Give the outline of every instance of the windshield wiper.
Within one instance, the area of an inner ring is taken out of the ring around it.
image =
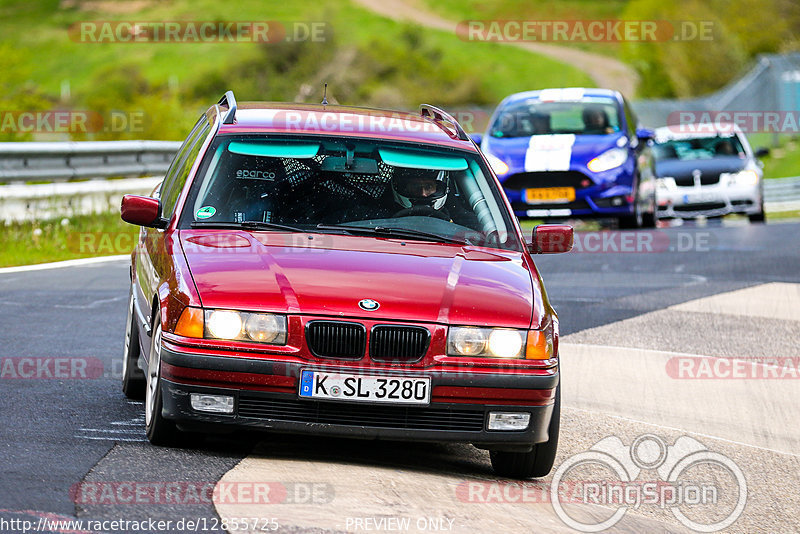
[[[275,223],[259,221],[227,222],[197,221],[191,224],[191,228],[226,228],[237,229],[241,228],[249,230],[280,230],[292,232],[307,233],[318,233],[312,230],[306,230],[292,226]]]
[[[403,228],[377,226],[373,227],[363,227],[347,225],[327,225],[319,224],[315,227],[320,230],[341,230],[352,233],[360,233],[364,234],[423,239],[446,243],[462,244],[468,244],[466,241],[450,237],[418,230]]]

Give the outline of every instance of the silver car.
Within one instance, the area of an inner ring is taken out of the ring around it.
[[[660,218],[677,218],[716,217],[734,213],[747,215],[752,223],[765,221],[763,195],[763,176],[762,165],[755,157],[765,154],[765,150],[754,154],[742,131],[733,124],[664,126],[655,131],[655,171],[657,178],[657,201]]]

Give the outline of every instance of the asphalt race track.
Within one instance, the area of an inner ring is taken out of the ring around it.
[[[231,532],[339,532],[573,532],[550,501],[549,478],[523,483],[498,481],[492,474],[487,453],[466,445],[413,444],[254,434],[198,438],[188,449],[153,448],[145,439],[142,404],[126,400],[119,387],[128,279],[127,262],[116,260],[84,265],[30,271],[0,270],[0,532],[23,532],[22,524],[41,532],[138,531],[109,523],[114,520],[138,521],[140,532],[223,531],[221,518]],[[557,468],[579,457],[600,441],[621,443],[629,453],[622,465],[643,464],[637,480],[660,480],[661,444],[678,459],[697,451],[735,466],[726,476],[694,467],[688,479],[713,483],[719,500],[701,505],[683,503],[680,513],[662,503],[631,506],[610,532],[691,532],[689,520],[706,525],[737,515],[725,532],[800,532],[800,397],[798,390],[800,351],[800,222],[778,224],[686,226],[638,232],[580,233],[575,253],[542,257],[537,262],[560,318],[564,410]],[[574,521],[597,524],[620,507],[592,501],[561,506]],[[52,525],[49,520],[108,520],[100,527]],[[209,501],[202,492],[218,483],[218,498]],[[609,478],[607,472],[579,475],[585,481]],[[170,530],[153,525],[157,520],[171,520]],[[740,472],[747,481],[743,494],[736,475]]]

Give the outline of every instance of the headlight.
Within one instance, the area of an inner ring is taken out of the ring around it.
[[[218,339],[252,341],[277,345],[285,345],[287,334],[286,316],[272,314],[243,312],[228,310],[205,310],[204,316],[205,320],[205,337]]]
[[[490,358],[524,358],[527,330],[496,328],[460,327],[451,327],[448,332],[447,353],[452,356],[466,356]]]
[[[676,183],[674,177],[662,177],[656,179],[657,188],[662,189],[670,189],[676,187]]]
[[[268,343],[272,342],[282,334],[285,333],[285,329],[278,319],[275,315],[255,314],[250,314],[245,324],[245,331],[249,338],[255,341]]]
[[[487,152],[483,152],[486,157],[496,175],[503,175],[509,172],[509,168],[507,164],[497,157]]]
[[[755,185],[758,183],[759,177],[755,170],[744,170],[743,171],[736,173],[729,174],[728,179],[728,184],[745,185]]]
[[[448,340],[448,353],[459,355],[476,356],[485,352],[487,341],[486,329],[464,327],[450,328]]]
[[[230,311],[208,311],[207,316],[208,332],[214,337],[224,339],[234,339],[240,336],[242,332],[242,318],[238,312]]]
[[[628,159],[628,154],[626,150],[621,148],[612,148],[589,161],[587,168],[593,172],[602,172],[621,166]]]

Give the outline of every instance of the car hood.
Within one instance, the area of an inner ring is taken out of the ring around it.
[[[361,317],[379,319],[528,328],[531,324],[538,325],[544,311],[538,280],[533,290],[532,273],[521,253],[446,244],[418,242],[355,236],[216,230],[181,230],[181,243],[203,307],[281,312],[336,317]],[[363,299],[373,299],[381,305],[378,310],[370,312],[359,309],[358,302]]]
[[[718,175],[722,173],[733,173],[743,170],[747,165],[747,159],[740,158],[737,156],[727,156],[701,160],[680,160],[670,159],[657,162],[655,168],[656,175],[660,177],[667,176],[673,177],[677,179],[686,178],[691,178],[695,170],[699,170],[704,175]]]
[[[607,150],[628,143],[620,140],[626,136],[620,133],[606,135],[578,135],[564,134],[509,138],[498,138],[485,135],[481,149],[499,158],[509,166],[509,175],[530,170],[549,170],[554,171],[584,168],[589,161]],[[532,155],[559,152],[561,157],[549,157],[549,169],[536,169],[526,168],[525,161],[529,151]]]

